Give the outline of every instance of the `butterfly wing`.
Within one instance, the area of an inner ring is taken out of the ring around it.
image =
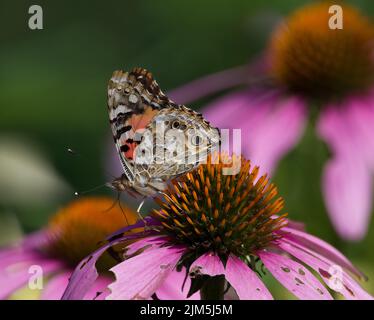
[[[108,106],[109,118],[114,139],[124,171],[129,180],[134,180],[132,169],[134,162],[134,152],[137,146],[140,142],[141,133],[147,126],[161,109],[168,107],[173,107],[175,104],[169,100],[161,90],[150,72],[142,68],[134,68],[131,72],[117,71],[114,72],[108,84]]]
[[[220,138],[218,129],[214,128],[198,113],[182,105],[177,105],[162,92],[150,72],[141,68],[136,68],[130,72],[115,71],[108,85],[108,110],[111,127],[114,139],[127,180],[132,181],[131,188],[143,195],[151,195],[160,190],[165,189],[167,180],[174,178],[193,169],[201,162],[219,145]]]
[[[147,127],[141,143],[137,147],[135,151],[136,172],[146,172],[151,180],[160,180],[165,181],[173,178],[192,170],[200,163],[206,161],[208,155],[218,148],[220,141],[220,134],[218,129],[213,127],[198,113],[182,105],[178,105],[172,108],[168,107],[160,110]]]

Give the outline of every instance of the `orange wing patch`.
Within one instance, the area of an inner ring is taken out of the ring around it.
[[[144,114],[134,114],[126,121],[126,125],[133,127],[127,134],[120,138],[121,150],[124,157],[129,160],[133,160],[134,156],[134,152],[136,148],[140,142],[140,140],[135,140],[136,132],[140,136],[142,135],[145,129],[159,111],[148,106],[144,110]]]

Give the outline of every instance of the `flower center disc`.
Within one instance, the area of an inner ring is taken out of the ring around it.
[[[373,79],[374,64],[373,53],[374,28],[370,21],[355,9],[347,5],[338,3],[342,8],[343,29],[330,29],[329,22],[334,13],[329,13],[329,8],[333,3],[326,1],[307,6],[295,12],[274,32],[270,44],[269,52],[271,71],[276,80],[290,89],[310,95],[327,96],[338,96],[347,92],[366,89]]]
[[[278,190],[269,181],[266,175],[257,179],[259,168],[255,167],[251,170],[250,162],[240,157],[222,157],[223,161],[213,161],[209,155],[207,164],[202,164],[195,170],[187,174],[182,180],[174,181],[172,185],[165,193],[165,199],[156,199],[162,209],[156,210],[152,213],[162,224],[166,233],[174,243],[181,244],[191,248],[191,252],[204,253],[213,251],[224,257],[231,253],[243,257],[251,254],[255,254],[257,250],[266,246],[278,237],[274,232],[286,224],[285,215],[275,217],[283,207],[283,198],[275,198]]]
[[[128,224],[132,224],[136,222],[137,218],[136,214],[129,209],[123,206],[123,213],[118,204],[113,207],[113,199],[104,197],[96,198],[85,198],[75,201],[66,207],[62,209],[51,219],[48,230],[50,239],[49,245],[47,249],[48,253],[65,261],[70,265],[74,267],[85,257],[100,247],[100,244],[107,236]],[[107,270],[115,261],[109,254],[105,253],[99,261],[97,265],[100,269]]]

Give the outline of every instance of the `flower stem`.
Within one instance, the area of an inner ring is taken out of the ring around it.
[[[209,277],[209,278],[201,289],[200,292],[201,296],[201,300],[224,300],[225,285],[226,283],[224,276],[215,276],[213,277]]]

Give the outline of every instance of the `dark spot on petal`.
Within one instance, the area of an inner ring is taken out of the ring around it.
[[[322,295],[325,293],[319,288],[317,288],[317,291]]]
[[[354,292],[351,290],[353,289],[351,289],[347,286],[344,284],[343,284],[345,289],[353,296],[355,296]]]
[[[295,279],[298,284],[300,284],[304,285],[304,282],[300,280],[300,279],[296,277]]]
[[[320,268],[318,270],[322,277],[329,279],[331,278],[331,274],[325,270],[324,270]]]
[[[291,270],[287,267],[281,267],[282,271],[286,272],[287,273],[291,272],[289,271]]]
[[[300,267],[298,271],[299,274],[304,276],[305,274],[305,273]]]

